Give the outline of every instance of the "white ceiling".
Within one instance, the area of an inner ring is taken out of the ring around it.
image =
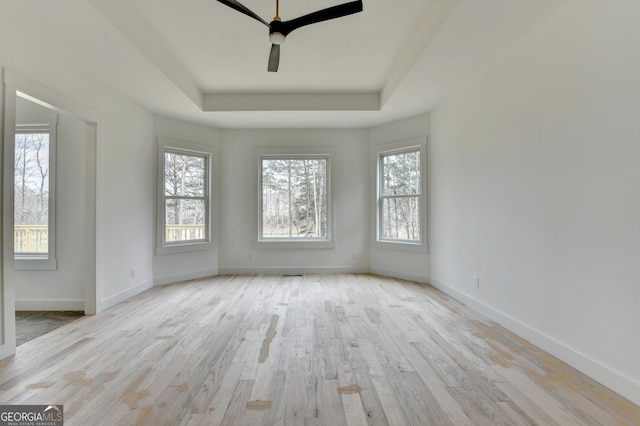
[[[48,45],[56,61],[73,66],[156,113],[223,128],[289,128],[368,127],[429,111],[446,96],[470,82],[559,6],[564,0],[363,0],[364,12],[300,28],[289,35],[282,46],[280,68],[276,74],[266,70],[269,51],[268,30],[264,25],[214,0],[20,0],[0,0],[4,24],[22,28],[28,20],[30,31],[21,35],[32,43]],[[344,0],[280,0],[280,16],[287,20],[348,1]],[[268,23],[274,16],[275,0],[240,0]]]

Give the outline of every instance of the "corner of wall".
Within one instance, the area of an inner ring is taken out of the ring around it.
[[[431,278],[431,285],[451,297],[492,320],[526,340],[568,364],[604,385],[614,390],[636,404],[640,405],[640,384],[610,367],[595,360],[575,349],[559,341],[505,313],[459,290],[436,278]]]
[[[100,306],[102,311],[107,309],[115,305],[139,294],[153,287],[153,281],[149,280],[136,285],[107,298],[102,300]]]

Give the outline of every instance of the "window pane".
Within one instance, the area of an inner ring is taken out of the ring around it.
[[[157,253],[162,254],[184,252],[196,250],[207,250],[212,248],[211,233],[210,164],[213,153],[210,149],[204,146],[199,151],[197,146],[186,142],[174,141],[169,145],[159,137],[158,149],[159,169],[160,198],[158,202],[158,242]]]
[[[421,193],[420,176],[420,150],[407,152],[382,156],[382,186],[382,195],[412,195]]]
[[[327,158],[308,158],[306,159],[262,159],[262,238],[328,238],[327,201]]]
[[[420,241],[420,224],[419,197],[415,196],[404,197],[384,198],[382,201],[382,219],[381,228],[382,238],[387,239],[392,239]]]
[[[172,242],[198,240],[204,240],[208,238],[205,232],[205,221],[206,217],[205,206],[205,201],[202,199],[165,199],[165,242]]]
[[[171,152],[165,152],[165,195],[170,196],[186,196],[203,197],[205,192],[205,182],[206,158],[202,156],[178,154]]]
[[[15,160],[14,189],[15,193],[14,216],[15,225],[14,232],[14,244],[15,252],[19,254],[48,254],[49,195],[49,134],[42,132],[34,132],[32,133],[15,133]]]

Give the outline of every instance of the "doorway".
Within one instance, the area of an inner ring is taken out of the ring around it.
[[[91,211],[94,189],[86,184],[92,180],[87,175],[94,173],[93,168],[88,167],[93,150],[93,126],[65,112],[54,110],[18,94],[16,100],[16,116],[14,176],[14,266],[16,322],[16,345],[51,330],[84,312],[85,283],[93,279],[93,252],[86,248],[95,246],[92,227],[95,211]]]
[[[78,315],[60,313],[69,312],[95,314],[97,305],[96,274],[96,161],[97,125],[92,112],[65,97],[26,79],[4,70],[4,91],[5,105],[4,118],[3,211],[2,332],[0,344],[0,358],[16,353],[16,312],[30,312],[29,318],[43,318],[45,312],[53,312],[45,322],[50,324],[38,328],[45,330],[66,317]]]

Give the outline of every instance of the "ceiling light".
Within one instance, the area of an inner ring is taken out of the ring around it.
[[[269,34],[269,39],[271,43],[277,45],[281,45],[285,40],[285,36],[279,32],[274,32]]]

